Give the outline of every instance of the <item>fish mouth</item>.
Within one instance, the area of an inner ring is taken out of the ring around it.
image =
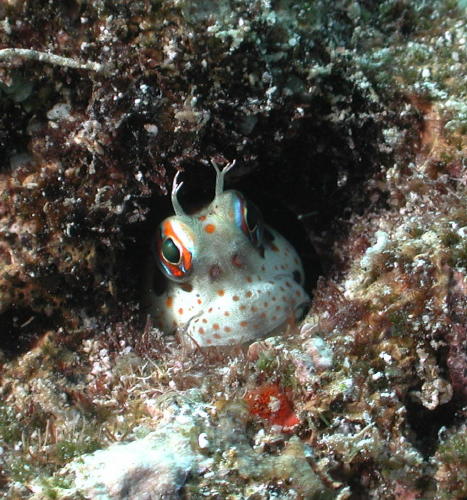
[[[301,285],[291,279],[291,274],[282,273],[280,281],[265,281],[247,289],[222,295],[189,319],[182,329],[185,333],[185,337],[201,347],[215,345],[238,345],[276,334],[289,323],[300,321],[307,312],[310,304],[310,298]]]

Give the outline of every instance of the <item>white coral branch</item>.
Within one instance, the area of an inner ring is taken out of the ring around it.
[[[92,61],[83,62],[67,57],[59,56],[55,54],[28,49],[12,48],[0,49],[0,60],[11,60],[16,57],[28,60],[38,61],[70,68],[83,69],[93,71],[100,73],[107,73],[110,69],[108,65]]]

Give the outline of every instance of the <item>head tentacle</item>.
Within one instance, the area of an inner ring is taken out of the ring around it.
[[[174,178],[173,183],[171,195],[171,199],[175,214],[179,216],[187,215],[186,214],[180,204],[177,196],[180,189],[183,185],[183,182],[178,183],[178,177],[180,173],[178,170]]]
[[[236,165],[236,159],[230,163],[228,163],[221,171],[215,161],[212,160],[211,162],[216,171],[216,176],[215,197],[220,196],[224,190],[224,181],[225,175]]]

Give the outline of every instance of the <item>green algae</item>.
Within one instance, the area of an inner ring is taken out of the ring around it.
[[[53,454],[59,462],[64,465],[65,464],[73,459],[85,454],[90,453],[102,447],[102,443],[95,439],[88,440],[84,439],[82,441],[70,440],[64,440],[57,442],[54,446],[54,450]]]
[[[466,432],[465,427],[455,432],[451,432],[449,436],[441,442],[436,453],[436,462],[438,469],[436,476],[439,481],[438,488],[438,498],[444,499],[455,498],[463,498],[467,493],[467,447]]]
[[[22,433],[23,431],[23,427],[16,417],[13,409],[9,406],[2,402],[0,402],[0,436],[3,442],[11,445],[21,440]]]

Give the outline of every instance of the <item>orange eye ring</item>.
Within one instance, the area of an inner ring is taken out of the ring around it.
[[[174,218],[168,218],[161,224],[157,243],[157,251],[159,267],[168,278],[177,281],[182,281],[188,277],[191,273],[192,269],[194,246],[193,235],[190,229],[183,223]]]

